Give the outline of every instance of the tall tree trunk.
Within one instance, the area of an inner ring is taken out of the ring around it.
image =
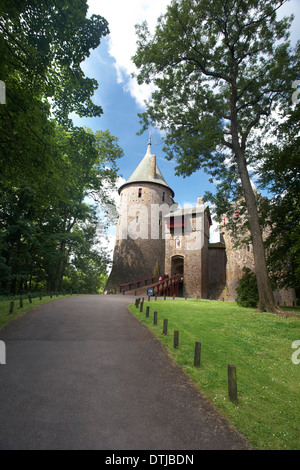
[[[66,244],[65,242],[61,242],[60,249],[61,258],[59,262],[58,268],[56,281],[55,285],[55,289],[56,291],[60,291],[61,289],[61,284],[62,282],[65,265],[65,258]]]
[[[256,200],[247,169],[244,156],[235,154],[238,166],[239,174],[241,179],[243,191],[248,213],[248,217],[252,241],[256,275],[259,295],[258,310],[278,313],[282,311],[277,306],[274,297],[269,278],[268,273],[265,254],[265,250],[259,220]]]
[[[234,153],[242,186],[244,196],[247,208],[250,229],[252,241],[256,276],[258,289],[259,299],[257,307],[259,311],[266,311],[274,313],[278,313],[282,311],[276,304],[270,282],[268,274],[264,245],[259,220],[256,198],[251,184],[246,162],[244,149],[239,142],[237,113],[236,109],[237,99],[237,89],[235,85],[235,79],[233,78],[231,106],[231,123],[232,149]]]

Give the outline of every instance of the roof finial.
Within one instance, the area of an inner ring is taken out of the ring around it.
[[[151,129],[149,132],[148,146],[147,149],[147,154],[151,155],[152,154],[151,151]]]

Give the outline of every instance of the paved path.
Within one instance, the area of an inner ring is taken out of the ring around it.
[[[94,449],[117,450],[171,450],[220,449],[247,449],[246,441],[229,426],[207,403],[181,370],[175,365],[159,342],[146,327],[127,311],[127,305],[134,300],[126,296],[74,296],[48,302],[14,321],[0,331],[0,339],[6,342],[7,365],[0,365],[0,449]]]

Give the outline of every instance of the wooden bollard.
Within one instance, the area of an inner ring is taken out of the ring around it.
[[[29,303],[32,303],[32,299],[30,295],[29,294],[29,298],[28,296]]]
[[[20,297],[19,302],[19,307],[22,308],[23,308],[23,299],[24,298]]]
[[[146,308],[146,316],[148,319],[149,315],[150,308],[148,305]]]
[[[143,302],[144,304],[143,300],[140,304],[140,312],[143,312]]]
[[[150,302],[150,295],[148,295],[148,302]]]
[[[154,311],[154,315],[153,322],[154,325],[157,325],[157,311]]]
[[[195,343],[194,360],[194,366],[196,367],[200,367],[201,351],[201,342],[196,341]]]
[[[168,323],[168,319],[164,319],[163,328],[163,335],[167,335]]]
[[[136,299],[135,302],[135,306],[137,309],[138,305],[138,299]]]
[[[41,301],[42,299],[42,295],[40,293],[39,298]]]
[[[9,314],[13,314],[14,308],[14,301],[11,301],[10,303]]]
[[[230,400],[231,401],[235,403],[237,402],[237,383],[236,366],[231,364],[228,364],[228,392]]]
[[[174,348],[177,349],[179,348],[179,331],[174,331]]]
[[[155,295],[155,301],[157,301],[157,295]]]
[[[53,297],[53,293],[51,291],[50,296],[51,299]]]

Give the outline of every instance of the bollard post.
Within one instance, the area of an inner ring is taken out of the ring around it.
[[[10,303],[9,314],[13,314],[14,308],[14,301],[11,301]]]
[[[156,325],[157,325],[157,311],[154,311],[154,315],[153,324]]]
[[[179,331],[174,331],[174,348],[177,349],[179,348]]]
[[[150,302],[150,295],[148,295],[148,302]]]
[[[195,344],[194,361],[194,366],[196,367],[200,367],[201,351],[201,342],[196,341]]]
[[[155,293],[155,301],[157,301],[157,295]]]
[[[22,308],[23,308],[23,301],[22,297],[20,297],[19,302],[19,307]]]
[[[168,319],[164,319],[163,328],[163,335],[167,335],[168,323]]]
[[[148,319],[149,315],[150,308],[148,305],[146,308],[146,316]]]
[[[32,299],[30,295],[28,297],[29,303],[32,303]]]
[[[237,381],[236,370],[236,366],[231,364],[228,364],[228,392],[230,400],[231,401],[234,403],[238,402],[237,401]]]
[[[143,300],[140,304],[140,312],[143,312]]]

